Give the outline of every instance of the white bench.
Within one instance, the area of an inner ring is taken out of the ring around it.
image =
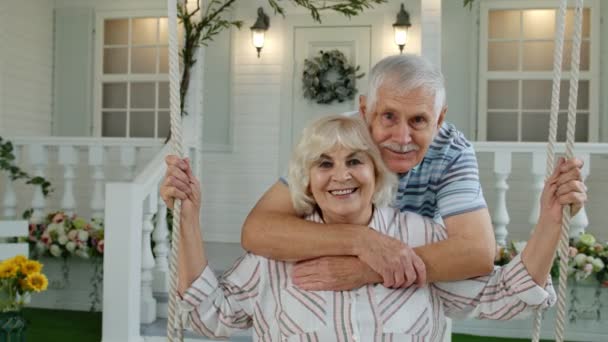
[[[8,239],[17,237],[19,238],[23,237],[27,238],[29,234],[28,231],[28,222],[24,220],[14,221],[16,220],[7,220],[5,221],[0,221],[0,260],[4,260],[15,256],[21,254],[28,257],[29,250],[29,246],[27,242],[15,243],[7,242]]]

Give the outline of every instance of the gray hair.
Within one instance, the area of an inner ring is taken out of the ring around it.
[[[369,113],[375,108],[378,92],[381,86],[391,86],[395,89],[399,89],[404,94],[416,89],[421,88],[430,96],[434,98],[434,112],[437,118],[441,111],[446,105],[446,101],[445,82],[444,77],[439,69],[423,57],[411,54],[405,54],[386,57],[379,61],[372,69],[369,76],[369,86],[366,105]]]
[[[306,215],[313,212],[316,202],[309,189],[311,167],[318,161],[322,154],[326,153],[337,147],[343,147],[366,153],[374,163],[375,179],[375,189],[372,201],[375,205],[380,207],[388,205],[393,198],[397,180],[396,176],[387,168],[383,161],[379,150],[370,135],[368,128],[361,118],[336,115],[332,115],[315,120],[304,129],[301,137],[293,152],[289,163],[288,178],[290,193],[295,210],[300,215]]]

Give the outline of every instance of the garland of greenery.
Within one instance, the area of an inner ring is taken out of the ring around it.
[[[37,186],[41,186],[44,197],[47,197],[53,190],[50,182],[43,177],[37,176],[32,176],[20,169],[15,163],[16,158],[13,152],[14,150],[13,144],[9,141],[0,137],[0,170],[9,173],[10,181],[25,180],[26,184]],[[23,213],[23,218],[29,218],[34,210],[30,208]]]
[[[344,54],[338,50],[325,51],[320,51],[318,56],[304,61],[303,82],[304,97],[315,101],[320,104],[329,104],[336,100],[341,103],[347,100],[353,99],[357,92],[356,83],[356,79],[363,77],[365,74],[356,74],[360,69],[359,65],[355,67],[349,63]],[[331,75],[336,75],[335,80],[330,79]]]

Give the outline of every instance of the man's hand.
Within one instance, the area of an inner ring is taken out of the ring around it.
[[[303,261],[296,264],[293,269],[292,275],[292,280],[295,285],[302,289],[312,291],[338,291],[355,289],[367,284],[382,282],[382,277],[366,264],[356,257],[350,256],[329,256]]]
[[[420,257],[408,246],[399,240],[392,238],[370,229],[368,229],[362,236],[356,249],[356,255],[376,272],[382,276],[383,280],[383,285],[388,288],[405,288],[411,286],[415,281],[418,286],[426,284],[426,268],[424,263]]]

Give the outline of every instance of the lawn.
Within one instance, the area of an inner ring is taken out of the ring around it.
[[[57,310],[35,309],[24,309],[24,316],[28,321],[27,342],[65,342],[69,341],[82,342],[97,342],[101,340],[101,313],[96,313],[73,311]],[[453,342],[505,342],[528,341],[530,340],[481,337],[455,334],[452,339]]]

